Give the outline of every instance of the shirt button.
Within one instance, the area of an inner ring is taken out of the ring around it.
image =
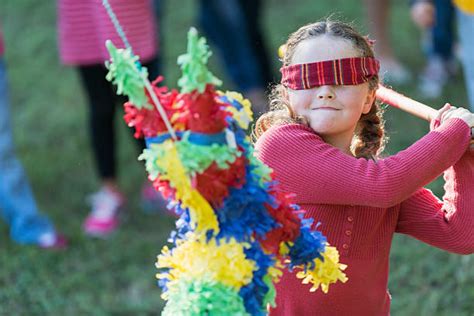
[[[353,222],[354,219],[353,216],[348,216],[347,219],[349,222]]]
[[[352,234],[352,231],[350,230],[346,230],[345,233],[348,237],[349,236]]]
[[[342,248],[343,246],[343,249],[348,249],[349,247],[349,245],[347,244],[343,244]]]

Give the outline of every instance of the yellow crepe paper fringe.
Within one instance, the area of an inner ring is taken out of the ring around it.
[[[327,293],[329,289],[329,285],[338,281],[345,283],[348,279],[346,275],[343,271],[348,267],[346,265],[339,263],[339,254],[336,248],[327,245],[324,253],[322,254],[324,259],[323,261],[319,259],[315,259],[315,266],[313,270],[301,271],[296,274],[299,279],[303,279],[302,283],[307,284],[311,283],[313,285],[310,291],[314,293],[320,286],[324,293]]]
[[[244,251],[244,247],[251,247],[247,244],[238,242],[233,239],[226,241],[221,239],[218,244],[215,239],[210,239],[207,243],[205,237],[199,237],[192,233],[188,233],[186,240],[177,240],[177,247],[170,251],[168,247],[164,247],[161,254],[157,258],[156,267],[160,269],[170,269],[163,273],[158,273],[156,278],[161,279],[165,278],[169,280],[167,285],[170,291],[180,279],[206,279],[215,281],[238,290],[252,281],[253,271],[257,269],[255,262],[246,258]],[[273,275],[278,272],[272,271]]]
[[[243,106],[240,110],[233,106],[226,107],[226,111],[229,111],[232,115],[233,119],[235,119],[241,128],[245,130],[249,127],[250,124],[253,120],[253,113],[251,109],[251,104],[249,100],[244,98],[242,94],[237,92],[231,91],[221,92],[223,91],[218,91],[219,94],[227,97],[230,101],[235,100]]]
[[[167,172],[160,175],[161,180],[167,180],[170,182],[170,186],[176,190],[176,200],[181,201],[181,207],[189,209],[191,221],[191,224],[198,234],[205,234],[208,230],[212,230],[216,235],[219,231],[218,221],[213,209],[208,202],[197,190],[193,188],[180,159],[175,143],[170,139],[159,145],[165,147],[164,156],[160,157],[153,162],[162,170],[166,170]]]

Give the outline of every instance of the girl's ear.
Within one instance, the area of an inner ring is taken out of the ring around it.
[[[363,114],[367,114],[370,110],[375,100],[376,96],[376,89],[370,89],[368,93],[365,100],[362,111]]]

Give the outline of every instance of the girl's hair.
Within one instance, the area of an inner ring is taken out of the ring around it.
[[[282,60],[283,66],[289,66],[297,46],[302,41],[322,35],[328,35],[350,41],[361,54],[359,57],[374,57],[374,53],[368,40],[349,25],[341,22],[327,20],[306,25],[302,27],[290,35],[284,46]],[[362,114],[357,126],[351,146],[352,153],[357,157],[372,158],[376,158],[383,149],[385,141],[384,132],[384,123],[382,117],[382,110],[378,102],[374,100],[370,110],[367,114]],[[288,100],[286,89],[282,84],[278,84],[273,87],[269,97],[270,101],[270,111],[262,115],[257,121],[253,133],[253,140],[256,141],[266,130],[275,125],[294,123],[307,125],[306,119],[295,114]],[[369,80],[369,89],[373,90],[378,88],[379,77],[375,76]]]

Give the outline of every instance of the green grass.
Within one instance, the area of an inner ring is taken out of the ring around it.
[[[7,226],[0,222],[0,315],[156,315],[164,305],[156,286],[154,261],[173,226],[172,218],[158,215],[145,215],[139,210],[138,199],[139,189],[145,177],[144,168],[136,159],[137,154],[123,122],[117,119],[120,132],[119,164],[121,172],[120,181],[130,199],[128,217],[120,231],[109,240],[92,240],[83,236],[80,226],[88,211],[85,196],[97,188],[87,136],[85,99],[75,71],[59,65],[56,46],[55,13],[54,1],[14,0],[2,0],[0,6],[0,18],[6,38],[13,120],[17,152],[28,174],[40,206],[71,239],[71,247],[65,252],[55,253],[13,244],[9,239]],[[393,297],[392,310],[393,315],[474,315],[474,257],[448,254],[403,236],[396,236],[391,259],[390,289]],[[363,8],[359,1],[268,0],[266,5],[264,21],[271,51],[275,52],[288,34],[302,24],[319,19],[332,13],[346,21],[352,21],[367,34]],[[184,51],[186,32],[191,25],[195,25],[195,1],[166,1],[163,34],[164,73],[168,84],[173,86],[180,74],[175,62],[177,56]],[[422,67],[423,59],[418,43],[418,32],[410,22],[406,4],[393,4],[391,27],[397,54],[408,67],[416,71]],[[390,154],[405,148],[428,131],[426,122],[388,108],[386,115],[391,141],[386,152]],[[462,78],[458,77],[450,83],[444,96],[431,104],[439,108],[446,99],[457,105],[467,104]],[[232,89],[231,83],[221,69],[219,60],[215,56],[210,67]],[[411,96],[418,97],[413,83],[398,89]],[[438,180],[429,186],[438,196],[442,195],[442,181]],[[276,54],[273,60],[276,72],[278,65]]]

